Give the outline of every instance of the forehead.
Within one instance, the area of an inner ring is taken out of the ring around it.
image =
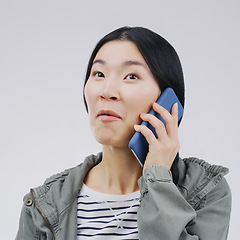
[[[98,60],[101,60],[107,63],[112,63],[110,64],[117,63],[122,63],[128,61],[133,61],[141,63],[145,65],[146,65],[146,63],[140,52],[137,47],[133,42],[125,40],[114,40],[109,42],[108,42],[101,47],[95,57],[94,62],[98,62]]]

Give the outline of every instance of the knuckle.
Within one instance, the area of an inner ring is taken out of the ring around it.
[[[158,127],[156,128],[161,128],[165,127],[163,122],[159,120],[156,125]]]
[[[168,123],[172,125],[175,125],[176,121],[173,117],[171,117],[168,119]]]
[[[147,137],[150,137],[152,134],[151,130],[150,130],[146,128],[145,129],[144,135]]]

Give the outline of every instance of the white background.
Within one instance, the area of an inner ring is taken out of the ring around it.
[[[125,25],[147,27],[165,37],[176,49],[180,57],[184,69],[186,85],[186,100],[185,115],[180,128],[181,156],[197,156],[211,163],[227,166],[230,170],[227,179],[232,189],[233,199],[232,219],[229,236],[230,240],[238,240],[240,207],[239,202],[239,144],[239,119],[240,26],[240,2],[232,0],[164,0],[118,0],[114,1],[98,0],[77,1],[69,0],[21,0],[17,1],[7,0],[0,0],[0,159],[1,163],[0,186],[1,191],[0,206],[0,238],[6,240],[15,239],[23,197],[31,187],[40,186],[48,176],[79,164],[86,155],[99,152],[101,148],[92,136],[88,123],[88,117],[83,104],[82,87],[88,59],[97,41],[108,32]]]

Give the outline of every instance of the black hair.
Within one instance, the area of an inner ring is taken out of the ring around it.
[[[122,27],[111,32],[102,38],[97,44],[90,57],[85,78],[84,87],[88,79],[91,72],[93,62],[99,50],[102,46],[108,42],[116,40],[129,41],[133,42],[137,47],[144,59],[157,82],[162,93],[168,86],[172,88],[176,94],[183,107],[185,102],[185,89],[183,73],[181,64],[178,56],[175,50],[171,44],[162,37],[154,32],[146,28],[140,27]],[[171,167],[174,183],[177,184],[179,176],[177,167],[179,156],[178,153]],[[86,99],[84,95],[84,100],[86,108],[87,109]]]

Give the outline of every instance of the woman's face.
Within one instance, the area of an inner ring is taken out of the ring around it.
[[[97,141],[104,145],[109,145],[117,147],[126,147],[134,133],[133,125],[141,123],[140,113],[147,113],[150,109],[152,105],[160,95],[161,91],[157,83],[149,69],[146,63],[135,44],[130,41],[113,40],[103,45],[98,52],[94,60],[89,78],[85,86],[84,91],[89,113],[90,123],[93,133]]]

